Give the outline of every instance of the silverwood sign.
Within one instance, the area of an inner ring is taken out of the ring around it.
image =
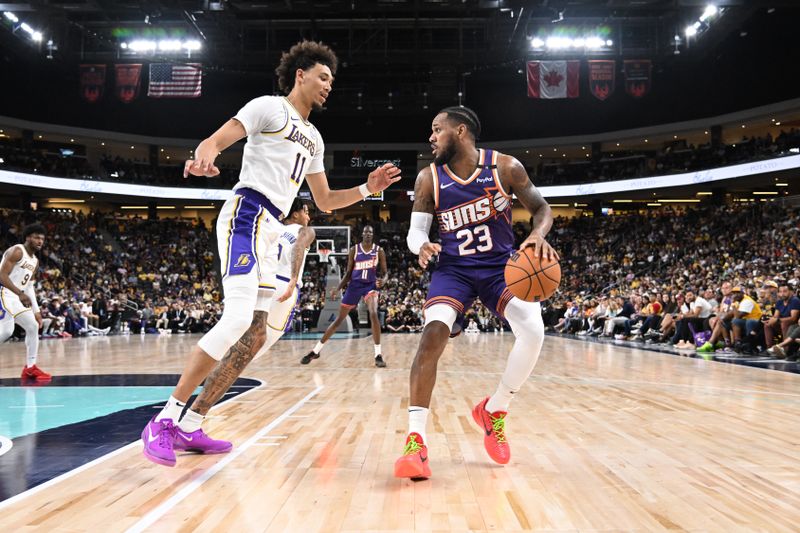
[[[372,152],[350,151],[337,151],[334,155],[334,164],[337,169],[375,169],[387,163],[391,163],[400,168],[413,173],[416,172],[417,160],[417,153],[413,151]]]

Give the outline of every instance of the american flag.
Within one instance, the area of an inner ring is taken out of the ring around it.
[[[182,65],[177,65],[166,63],[151,63],[150,70],[148,96],[154,98],[182,97],[189,98],[195,98],[201,96],[202,65],[197,63]]]

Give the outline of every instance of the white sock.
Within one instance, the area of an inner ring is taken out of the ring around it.
[[[375,357],[377,358],[382,353],[381,350],[381,346],[380,344],[376,344],[374,345],[374,349]]]
[[[190,409],[188,409],[178,425],[181,431],[185,433],[191,433],[200,429],[202,423],[206,417],[202,415]]]
[[[519,390],[513,390],[506,386],[501,380],[494,395],[491,396],[485,407],[489,413],[493,413],[499,411],[507,412],[513,396]]]
[[[315,346],[312,351],[316,354],[319,354],[323,348],[324,347],[324,343],[320,342],[318,342]]]
[[[31,367],[35,365],[37,361],[37,354],[33,353],[35,354],[28,354],[26,360],[26,365],[27,367]]]
[[[426,442],[426,424],[429,408],[418,406],[409,406],[408,410],[409,420],[409,433],[418,433],[424,442]]]
[[[163,419],[171,419],[175,423],[179,418],[186,404],[178,400],[173,396],[171,396],[162,410],[156,417],[156,421],[159,421]]]

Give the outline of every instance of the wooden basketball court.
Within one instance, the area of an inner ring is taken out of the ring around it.
[[[420,337],[412,335],[386,335],[382,342],[389,369],[373,367],[371,338],[332,340],[320,359],[302,367],[298,359],[315,344],[312,340],[280,340],[273,355],[257,361],[243,373],[264,383],[216,407],[205,427],[209,434],[234,441],[234,452],[220,456],[180,455],[176,469],[158,466],[144,459],[138,441],[0,504],[0,530],[5,531],[441,531],[662,531],[797,531],[800,515],[800,375],[552,337],[548,337],[535,373],[512,405],[507,431],[513,455],[509,466],[493,465],[483,450],[482,435],[469,416],[473,404],[494,390],[513,338],[510,334],[482,334],[454,339],[443,356],[428,427],[432,480],[416,482],[394,479],[391,468],[402,449],[407,428],[408,370]],[[55,374],[178,374],[196,336],[130,337],[44,341],[39,365]],[[19,377],[23,346],[3,345],[0,378]]]

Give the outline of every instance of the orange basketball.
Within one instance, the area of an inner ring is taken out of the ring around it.
[[[528,247],[521,251],[515,252],[507,262],[504,275],[508,289],[516,297],[526,301],[537,302],[547,299],[554,293],[560,284],[561,276],[561,269],[558,261],[534,257],[534,247]]]

